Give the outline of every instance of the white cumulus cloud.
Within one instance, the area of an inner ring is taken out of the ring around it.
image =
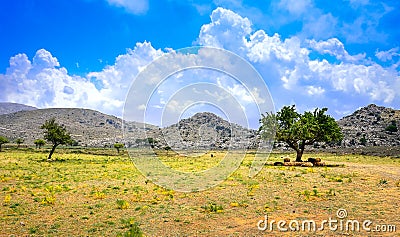
[[[399,57],[400,55],[399,51],[399,47],[398,47],[385,51],[376,51],[375,56],[380,60],[384,62],[389,61],[390,61],[395,57]]]
[[[51,107],[80,107],[96,109],[100,111],[120,116],[122,113],[122,107],[130,85],[139,71],[158,56],[162,54],[162,50],[157,50],[152,47],[150,43],[137,43],[134,49],[129,49],[126,54],[118,56],[114,65],[105,67],[101,72],[91,72],[85,77],[70,75],[65,67],[61,67],[56,57],[43,48],[37,51],[31,63],[26,54],[18,54],[10,59],[10,65],[5,74],[0,74],[0,100],[25,104],[35,106],[40,108]]]
[[[351,55],[346,51],[343,43],[336,38],[330,38],[329,40],[323,41],[309,40],[308,43],[309,43],[309,47],[313,49],[322,54],[328,54],[334,56],[339,60],[345,61],[356,62],[365,59],[365,54]]]
[[[323,96],[320,102],[330,102],[341,98],[334,98],[335,94],[344,94],[349,97],[360,96],[355,103],[364,103],[379,102],[391,105],[400,101],[400,92],[395,88],[399,88],[400,82],[399,72],[390,67],[385,67],[366,58],[365,53],[354,55],[349,54],[342,42],[336,38],[330,38],[326,40],[303,40],[295,36],[283,40],[278,34],[269,35],[263,30],[254,29],[248,19],[240,16],[234,12],[219,7],[212,13],[211,23],[204,25],[200,32],[198,41],[203,45],[211,45],[225,48],[241,55],[254,64],[257,69],[261,72],[268,85],[273,87],[271,91],[275,101],[279,104],[288,104],[291,100],[296,99],[296,104],[309,103],[308,97]],[[396,56],[396,50],[388,52],[378,52],[376,56],[382,59],[390,58],[390,55]],[[335,61],[331,62],[324,58],[328,55],[336,57]],[[311,57],[311,53],[319,55]],[[281,93],[287,90],[287,94]],[[300,11],[302,6],[298,6]],[[336,103],[338,107],[341,103]]]

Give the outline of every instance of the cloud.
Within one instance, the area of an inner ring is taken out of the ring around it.
[[[395,57],[399,57],[400,55],[399,51],[399,47],[398,47],[385,51],[376,51],[375,56],[380,60],[384,62],[390,61]]]
[[[97,107],[100,105],[98,99],[101,98],[100,94],[93,85],[84,78],[77,76],[68,75],[67,70],[59,65],[57,58],[53,57],[50,52],[40,48],[36,53],[31,63],[26,54],[18,54],[10,59],[10,66],[4,75],[0,75],[1,90],[6,92],[0,95],[1,100],[21,103],[41,107],[78,107],[82,106],[91,107]]]
[[[321,87],[309,86],[307,86],[307,94],[308,94],[312,96],[316,95],[319,96],[317,95],[322,95],[325,91],[326,90]]]
[[[329,39],[327,38],[333,37],[335,36],[337,31],[338,19],[335,17],[330,13],[322,14],[319,10],[315,10],[315,16],[314,13],[307,13],[309,14],[304,21],[302,31],[300,35],[304,38]]]
[[[73,94],[74,93],[74,89],[68,86],[64,86],[63,92],[66,94]]]
[[[130,84],[140,70],[157,57],[162,54],[162,50],[155,50],[149,42],[137,43],[134,49],[129,49],[127,53],[117,57],[114,65],[105,67],[101,72],[91,72],[85,77],[70,75],[64,67],[60,67],[60,63],[49,51],[42,49],[37,51],[31,63],[26,54],[18,54],[10,59],[10,65],[5,74],[0,74],[0,89],[3,93],[0,94],[0,100],[26,104],[41,108],[52,107],[80,107],[96,109],[101,111],[119,116],[122,114],[122,109]]]
[[[369,0],[350,0],[350,6],[354,7],[352,8],[357,8],[365,6],[369,4],[370,3]]]
[[[336,38],[330,38],[329,40],[323,41],[309,40],[308,43],[310,48],[317,51],[318,53],[323,54],[328,54],[334,56],[339,60],[349,62],[356,62],[365,59],[366,55],[365,53],[361,54],[353,55],[349,55],[349,53],[345,50],[344,45],[343,43]]]
[[[308,11],[309,9],[313,7],[312,1],[310,0],[282,0],[277,4],[280,9],[283,9],[287,11],[291,14],[298,16],[302,15]]]
[[[356,95],[360,97],[359,101],[378,102],[393,104],[400,101],[400,93],[397,89],[400,84],[399,72],[391,68],[384,67],[366,58],[366,53],[350,55],[341,41],[336,38],[330,38],[326,40],[303,40],[295,36],[283,40],[278,34],[269,35],[263,30],[254,30],[250,21],[229,10],[218,8],[212,13],[211,22],[203,26],[198,40],[202,45],[208,45],[222,47],[243,56],[252,63],[259,70],[269,86],[273,86],[271,91],[274,96],[274,100],[281,104],[289,103],[292,98],[299,99],[298,103],[309,103],[307,97],[323,96],[325,101],[336,99],[334,93],[344,93],[351,97]],[[385,58],[390,54],[395,55],[394,50],[386,53],[377,53],[377,57]],[[335,60],[331,60],[330,56],[334,56]],[[227,35],[236,37],[227,38]],[[228,26],[234,22],[233,27]],[[275,94],[278,90],[281,94]],[[282,92],[287,91],[287,95]]]
[[[211,19],[211,23],[203,25],[200,30],[199,43],[200,45],[204,45],[223,48],[236,48],[240,50],[244,48],[245,39],[244,38],[251,33],[251,21],[247,18],[243,18],[232,11],[219,7],[213,11],[210,17]]]
[[[149,3],[148,0],[107,0],[107,2],[111,5],[117,6],[118,7],[122,7],[126,9],[127,11],[136,15],[139,15],[144,14],[148,11],[149,7]]]
[[[60,65],[57,59],[58,58],[53,57],[50,52],[49,52],[44,49],[39,49],[41,50],[38,50],[33,58],[33,66],[40,69],[45,68],[50,68],[59,67]]]
[[[262,75],[277,105],[291,104],[294,100],[299,107],[333,106],[333,111],[350,111],[354,108],[374,102],[396,107],[400,102],[400,76],[396,66],[384,66],[399,57],[398,47],[385,51],[376,51],[375,58],[385,63],[381,65],[369,58],[363,53],[352,55],[346,50],[345,44],[337,37],[322,39],[307,39],[295,36],[284,38],[278,34],[269,35],[265,30],[255,28],[250,20],[230,10],[219,7],[211,13],[210,22],[201,27],[197,41],[199,45],[219,47],[232,51],[250,62]],[[4,74],[0,74],[0,100],[27,104],[39,107],[85,107],[120,116],[128,90],[138,74],[154,60],[165,54],[161,49],[155,49],[149,42],[137,43],[133,49],[128,49],[126,53],[116,57],[114,64],[106,66],[100,71],[90,72],[84,76],[71,75],[49,51],[40,48],[31,60],[24,54],[18,54],[10,58],[9,66]],[[214,78],[212,73],[197,72],[187,75],[183,71],[176,74],[172,84],[161,84],[151,105],[154,110],[167,106],[173,110],[182,109],[190,104],[178,103],[176,99],[168,100],[176,89],[193,81]],[[177,56],[183,64],[192,65],[195,59],[231,70],[252,82],[256,75],[249,75],[228,58],[223,55],[207,55],[206,51],[199,50],[199,57],[196,59],[188,55]],[[261,103],[265,98],[265,93],[258,91],[256,86],[250,86],[245,89],[236,84],[220,81],[220,86],[244,105],[254,100]],[[313,3],[304,1],[292,6],[286,6],[288,12],[306,17],[308,13],[305,9]],[[158,75],[148,75],[147,85],[142,88],[135,88],[139,94],[147,86],[152,87]],[[167,60],[164,64],[156,65],[160,70],[177,68]],[[210,96],[216,95],[216,101],[224,101],[224,96],[217,97],[216,91],[202,90]],[[147,101],[138,101],[137,108],[143,109]],[[350,101],[353,107],[342,107]],[[173,49],[168,50],[174,54]]]
[[[346,39],[346,42],[353,43],[380,42],[384,43],[389,36],[380,26],[382,18],[383,18],[389,13],[393,11],[396,7],[391,7],[385,3],[378,1],[374,1],[357,0],[353,1],[350,1],[350,5],[354,10],[354,17],[346,21],[342,21],[341,26],[338,30],[339,34]]]

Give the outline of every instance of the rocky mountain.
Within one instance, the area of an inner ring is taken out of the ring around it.
[[[13,113],[0,115],[0,135],[8,138],[12,141],[18,138],[23,138],[26,144],[33,144],[34,139],[43,139],[43,131],[40,127],[44,121],[54,117],[59,124],[63,124],[71,134],[73,139],[77,141],[80,146],[110,146],[116,142],[121,142],[123,137],[122,132],[122,120],[114,116],[107,115],[94,110],[74,108],[51,108],[49,109],[40,109],[29,111],[21,111]],[[125,123],[125,129],[129,132],[134,133],[144,128],[143,124],[133,122]],[[156,128],[153,126],[149,125],[145,127]]]
[[[27,111],[36,110],[37,108],[30,106],[25,105],[16,103],[2,102],[0,102],[0,115],[4,114],[15,113],[13,112],[23,111]]]
[[[339,120],[338,123],[342,130],[344,137],[342,144],[343,147],[377,146],[400,146],[400,110],[396,110],[372,104],[355,111],[354,113]]]
[[[182,120],[178,123],[165,128],[160,128],[156,126],[134,122],[127,122],[123,123],[122,119],[96,111],[87,109],[71,108],[53,108],[49,109],[40,109],[29,111],[22,111],[0,115],[0,136],[4,136],[8,138],[12,141],[18,138],[23,138],[26,144],[33,144],[34,139],[43,139],[43,130],[39,128],[46,120],[54,117],[59,124],[63,124],[71,134],[73,139],[81,146],[93,146],[100,147],[111,146],[116,142],[123,142],[129,147],[134,147],[148,144],[146,137],[151,139],[157,142],[153,145],[160,147],[170,146],[174,149],[197,149],[209,147],[214,148],[227,148],[232,144],[232,148],[246,147],[251,145],[255,136],[255,131],[247,129],[235,124],[231,124],[219,117],[211,113],[199,113],[190,118]],[[128,138],[123,138],[122,129],[125,129]]]
[[[58,123],[65,125],[79,145],[100,147],[111,146],[116,142],[123,142],[129,147],[149,145],[146,138],[151,138],[153,146],[161,148],[168,146],[174,149],[190,150],[211,148],[220,149],[232,148],[255,147],[258,143],[257,131],[244,128],[236,124],[230,123],[212,113],[207,112],[199,113],[187,119],[183,119],[176,124],[163,128],[151,125],[132,122],[124,122],[119,118],[88,109],[69,108],[53,109],[39,109],[22,111],[0,115],[0,136],[5,136],[12,141],[18,138],[23,138],[26,144],[32,144],[35,139],[43,138],[43,132],[39,127],[48,119],[54,117]],[[339,120],[338,123],[342,130],[344,138],[341,144],[342,148],[356,148],[380,146],[391,147],[400,147],[400,111],[371,104],[354,112],[354,113]],[[128,138],[123,139],[122,128],[128,134]]]
[[[178,123],[162,129],[163,136],[170,147],[178,149],[203,149],[207,148],[226,149],[231,148],[235,149],[239,148],[254,147],[256,139],[256,131],[254,130],[243,128],[242,126],[232,123],[230,123],[214,114],[209,112],[201,112],[203,113],[198,113],[189,118],[180,120]]]

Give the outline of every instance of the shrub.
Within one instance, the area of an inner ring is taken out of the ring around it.
[[[397,126],[395,121],[393,120],[390,125],[388,125],[385,129],[385,131],[387,131],[391,133],[397,132],[398,130]]]

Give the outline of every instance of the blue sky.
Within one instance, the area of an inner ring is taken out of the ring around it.
[[[261,1],[227,0],[202,1],[160,0],[65,0],[55,1],[33,0],[1,1],[0,15],[0,100],[28,104],[41,108],[52,107],[81,107],[94,109],[121,117],[125,98],[131,84],[135,77],[146,65],[167,52],[185,47],[202,45],[222,48],[232,51],[250,62],[260,73],[268,86],[277,109],[284,105],[295,104],[301,110],[309,110],[318,107],[328,107],[331,115],[340,118],[360,107],[373,103],[400,109],[400,27],[400,2],[396,0],[379,1],[359,0],[326,1],[322,0],[283,0]]]

